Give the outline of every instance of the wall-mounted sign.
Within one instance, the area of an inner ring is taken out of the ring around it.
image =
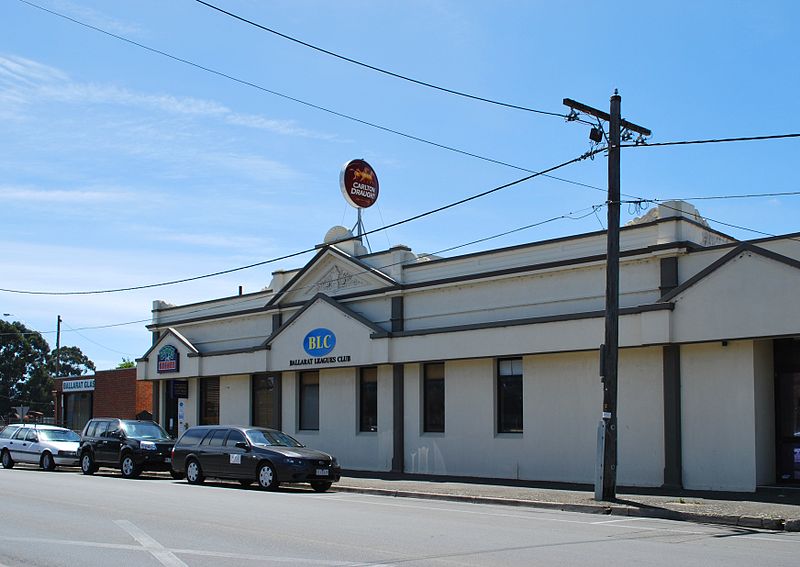
[[[360,159],[356,159],[345,164],[340,175],[340,185],[342,193],[350,205],[356,208],[367,208],[374,204],[378,198],[379,190],[378,178],[373,168],[365,161]]]
[[[188,390],[188,380],[170,380],[171,394],[170,398],[176,399],[189,397]]]
[[[327,355],[334,349],[336,342],[335,334],[330,330],[323,328],[318,328],[309,332],[305,337],[303,341],[303,347],[306,353],[314,357],[321,357]]]
[[[179,372],[179,354],[176,348],[171,345],[166,345],[158,351],[157,360],[157,372],[160,373]]]
[[[304,366],[325,365],[348,362],[351,360],[350,355],[328,356],[334,349],[336,345],[336,337],[334,333],[328,329],[324,328],[318,328],[309,332],[303,339],[303,348],[309,356],[308,358],[290,359],[289,366]]]
[[[64,381],[62,385],[62,391],[64,392],[91,391],[95,390],[95,379],[81,379],[79,380],[74,380]]]

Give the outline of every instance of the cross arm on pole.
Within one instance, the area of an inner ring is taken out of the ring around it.
[[[563,98],[563,104],[573,109],[595,117],[605,121],[609,122],[611,118],[609,113],[594,108],[579,102],[568,98]],[[623,119],[620,122],[622,128],[638,133],[644,136],[648,136],[652,135],[651,130]]]

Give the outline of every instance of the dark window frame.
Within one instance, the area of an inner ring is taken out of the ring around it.
[[[220,381],[219,377],[209,377],[200,379],[199,392],[198,425],[219,425],[220,405]],[[216,389],[216,416],[208,412],[209,402],[209,387],[215,385],[212,389]]]
[[[445,403],[446,390],[445,387],[445,362],[438,363],[428,363],[423,366],[423,394],[422,398],[423,406],[423,433],[444,433],[446,424]]]
[[[298,376],[298,430],[303,431],[319,431],[319,371],[301,371]],[[312,407],[307,407],[310,403],[309,397],[314,389],[313,386],[316,386],[316,402],[313,415],[309,415],[308,411]],[[309,400],[309,404],[305,403]]]
[[[281,412],[282,394],[281,377],[280,373],[270,373],[266,374],[253,374],[251,381],[251,415],[250,426],[263,427],[282,430],[282,417]],[[260,414],[259,407],[263,408],[264,420]]]
[[[364,367],[359,369],[359,388],[358,392],[359,402],[359,432],[378,432],[378,368],[374,367]]]
[[[521,434],[525,431],[523,418],[524,410],[524,371],[521,357],[497,359],[496,396],[496,421],[497,433],[510,434]]]

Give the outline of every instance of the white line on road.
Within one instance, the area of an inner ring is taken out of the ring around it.
[[[334,567],[356,567],[362,565],[368,565],[372,567],[379,567],[391,565],[378,562],[363,562],[341,561],[262,555],[222,552],[192,549],[169,549],[161,546],[162,550],[170,554],[191,555],[224,559],[249,560],[248,561],[293,563],[305,565],[322,565]],[[0,535],[0,541],[40,544],[65,545],[129,551],[147,552],[152,553],[153,549],[144,545],[143,541],[155,542],[156,545],[161,545],[134,525],[127,522],[142,538],[142,542],[126,528],[122,528],[143,545],[120,544],[86,541],[67,540],[48,538],[5,536]],[[186,564],[173,555],[178,562],[167,565],[185,566]],[[156,557],[160,562],[164,563],[161,558]],[[0,567],[7,567],[1,563]],[[119,521],[114,521],[119,525]]]
[[[139,543],[165,567],[188,567],[188,565],[182,561],[170,551],[142,530],[132,523],[126,520],[114,520],[114,523],[124,530]]]

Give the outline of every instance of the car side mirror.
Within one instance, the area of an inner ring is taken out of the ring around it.
[[[250,447],[248,443],[239,441],[241,442],[235,442],[235,447],[247,451],[251,450],[250,449]]]

